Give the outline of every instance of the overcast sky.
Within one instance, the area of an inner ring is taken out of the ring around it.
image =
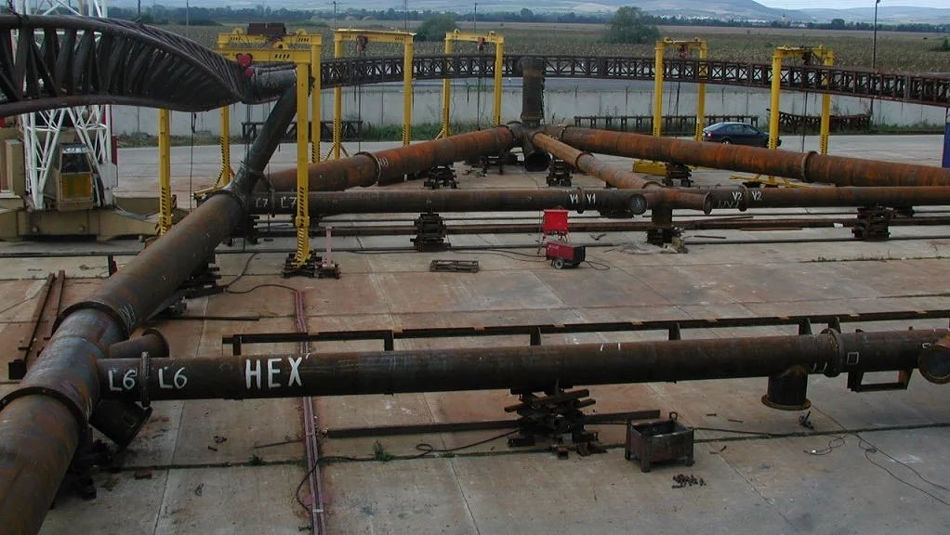
[[[769,7],[780,8],[813,8],[818,7],[829,8],[833,8],[874,7],[874,0],[839,0],[829,3],[820,3],[813,0],[756,0],[760,3]],[[882,0],[880,5],[936,7],[946,8],[950,7],[948,0]]]

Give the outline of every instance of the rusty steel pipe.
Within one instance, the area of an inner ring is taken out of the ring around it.
[[[546,128],[546,132],[563,142],[582,150],[600,153],[660,161],[799,179],[809,182],[821,182],[844,186],[950,186],[950,170],[936,167],[825,155],[731,145],[718,144],[603,130],[560,126]]]
[[[675,190],[671,188],[665,188],[658,182],[648,179],[641,175],[606,163],[587,152],[583,152],[540,131],[531,134],[531,140],[534,146],[552,154],[568,163],[576,169],[586,174],[599,178],[609,185],[626,190],[645,190],[644,195],[648,203],[648,207],[663,206],[699,210],[709,213],[711,206],[704,192],[697,190]]]
[[[143,353],[147,353],[150,357],[157,358],[169,356],[170,347],[167,341],[163,335],[158,331],[154,329],[147,329],[141,336],[114,344],[108,347],[106,354],[106,358],[139,358]]]
[[[581,213],[587,210],[623,211],[638,215],[643,213],[647,207],[645,196],[638,192],[614,189],[572,189],[463,190],[396,190],[374,189],[362,191],[328,192],[310,193],[310,212],[322,215],[368,213],[474,212],[533,211],[560,207]],[[276,192],[269,194],[256,194],[250,199],[251,213],[260,214],[284,214],[293,213],[297,195],[292,192]]]
[[[772,376],[795,366],[830,376],[853,371],[863,372],[914,369],[921,352],[949,333],[947,329],[842,334],[835,331],[809,335],[544,346],[418,350],[257,356],[151,360],[146,388],[148,398],[154,400],[223,398],[227,399],[378,394],[495,389],[542,389],[557,385],[587,385]],[[129,399],[141,397],[140,359],[100,360],[99,376],[105,395]]]
[[[617,188],[626,189],[661,188],[661,184],[635,173],[609,165],[596,158],[588,152],[581,151],[542,132],[538,131],[531,135],[531,140],[534,146],[554,155],[584,173],[599,178],[608,184]]]
[[[743,186],[737,188],[716,188],[708,190],[708,197],[712,209],[735,209],[744,210],[752,208],[873,206],[906,207],[929,205],[950,205],[950,187],[932,186],[910,187],[825,187],[799,188],[747,188]]]
[[[308,171],[311,191],[337,191],[359,186],[386,185],[402,181],[403,176],[439,165],[451,163],[484,155],[497,155],[511,148],[520,136],[517,126],[502,126],[470,133],[451,136],[433,141],[371,153],[362,152],[345,159],[326,161],[310,165]],[[274,191],[292,191],[296,189],[296,169],[292,168],[271,173],[266,177]]]
[[[0,517],[0,529],[16,533],[34,533],[38,531],[75,452],[81,433],[85,432],[93,409],[100,399],[101,388],[96,371],[96,362],[107,358],[107,347],[127,338],[139,324],[161,308],[200,263],[206,261],[219,243],[241,224],[245,216],[244,197],[262,171],[294,115],[296,107],[295,91],[292,87],[278,100],[264,125],[264,131],[252,147],[238,176],[227,189],[215,194],[106,281],[88,298],[67,308],[49,343],[16,389],[0,399]]]

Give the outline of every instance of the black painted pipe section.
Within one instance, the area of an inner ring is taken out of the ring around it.
[[[809,335],[544,346],[365,352],[182,359],[161,359],[150,361],[146,392],[150,399],[231,399],[376,394],[494,389],[545,389],[554,385],[567,386],[771,376],[799,365],[810,373],[823,373],[830,376],[853,371],[865,372],[914,369],[922,352],[949,333],[946,329],[841,334],[835,331]],[[133,399],[141,396],[141,359],[99,361],[99,374],[104,396]],[[943,369],[944,364],[931,363],[930,369]]]
[[[316,192],[309,195],[311,213],[322,215],[370,213],[471,212],[527,211],[560,208],[581,212],[588,210],[625,211],[634,214],[642,214],[647,208],[645,197],[634,191],[613,189],[572,189],[437,190],[395,190],[375,189],[359,191],[331,192]],[[289,214],[295,212],[296,194],[292,192],[276,192],[271,194],[254,194],[250,200],[250,212],[256,214]]]

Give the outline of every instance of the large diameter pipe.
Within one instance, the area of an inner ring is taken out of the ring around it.
[[[683,164],[792,178],[812,182],[821,182],[844,186],[950,186],[950,169],[927,166],[879,161],[818,154],[814,152],[805,153],[712,143],[575,127],[548,127],[547,132],[570,145],[586,151]]]
[[[448,137],[433,141],[371,153],[360,152],[349,158],[322,162],[310,165],[308,171],[311,191],[337,191],[359,186],[385,185],[402,181],[403,176],[436,166],[486,155],[496,155],[509,149],[515,144],[517,136],[512,127],[502,126],[475,132]],[[296,168],[273,172],[267,177],[272,189],[279,191],[296,190]]]
[[[265,124],[264,131],[252,148],[239,175],[226,191],[213,196],[104,283],[89,298],[66,309],[49,343],[16,389],[0,399],[0,510],[0,531],[8,530],[13,533],[34,533],[38,531],[75,452],[80,434],[85,430],[92,410],[99,400],[101,392],[95,362],[106,359],[108,347],[126,338],[143,321],[164,304],[180,285],[243,220],[243,197],[266,164],[295,112],[295,95],[292,87],[279,99]]]
[[[316,192],[310,194],[310,211],[322,215],[368,213],[472,212],[533,211],[559,207],[580,212],[587,210],[620,211],[641,214],[647,209],[645,196],[629,190],[575,189],[462,190],[373,190],[337,192]],[[251,213],[270,214],[282,214],[293,213],[297,196],[292,192],[253,195],[250,202]]]
[[[155,400],[224,398],[228,399],[401,393],[495,389],[543,389],[555,385],[587,385],[772,376],[795,366],[831,376],[850,371],[866,372],[915,369],[920,353],[948,334],[947,329],[843,334],[832,332],[810,335],[569,345],[259,356],[161,360],[151,361],[145,385],[148,397]],[[141,394],[141,359],[100,361],[99,372],[105,395],[136,400]],[[931,364],[930,368],[940,370],[945,366]]]

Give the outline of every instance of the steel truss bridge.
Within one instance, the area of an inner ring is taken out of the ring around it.
[[[155,28],[120,20],[57,16],[33,17],[0,14],[0,117],[66,106],[97,104],[120,104],[167,108],[182,111],[204,111],[239,101],[253,103],[276,99],[278,84],[267,82],[264,70],[255,70],[255,76],[249,76],[247,69],[183,37]],[[866,69],[804,65],[786,65],[782,67],[781,89],[890,100],[950,108],[950,76],[871,71]],[[671,58],[664,61],[664,80],[672,82],[705,83],[766,89],[771,85],[771,64],[708,59]],[[543,55],[546,78],[586,78],[630,81],[654,79],[655,62],[653,57],[591,56]],[[402,81],[404,65],[402,56],[330,59],[321,63],[322,88]],[[456,79],[494,76],[494,64],[492,55],[417,55],[412,62],[413,77],[418,80]],[[503,62],[504,76],[520,78],[519,55],[506,55]],[[266,69],[292,72],[293,65],[270,65]]]

